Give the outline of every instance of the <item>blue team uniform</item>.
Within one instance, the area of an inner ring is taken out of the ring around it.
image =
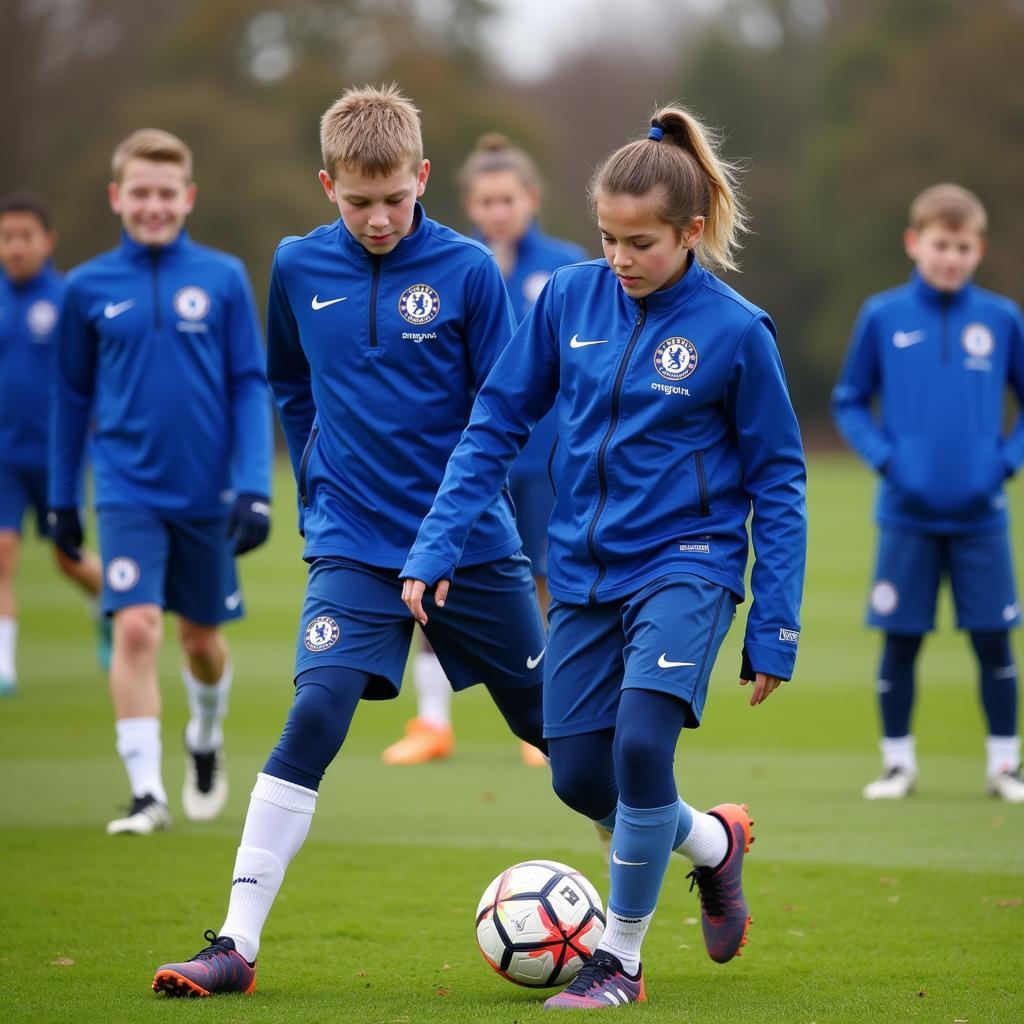
[[[478,396],[469,427],[450,461],[444,481],[401,574],[431,583],[454,576],[453,597],[461,576],[455,569],[468,532],[535,423],[554,403],[558,440],[551,471],[558,490],[549,533],[549,586],[554,598],[545,685],[545,735],[552,738],[612,727],[621,686],[672,692],[689,704],[688,726],[697,725],[712,663],[737,602],[743,599],[748,540],[745,523],[754,504],[752,602],[744,647],[754,670],[790,679],[796,655],[806,538],[805,473],[799,431],[789,398],[770,319],[694,261],[677,284],[636,301],[625,294],[604,259],[559,269],[510,343]]]
[[[516,511],[517,527],[535,576],[547,577],[547,527],[554,501],[554,492],[549,476],[549,460],[557,438],[554,414],[550,413],[539,421],[509,473],[509,485]],[[554,270],[566,265],[584,260],[588,257],[583,248],[573,243],[545,235],[535,222],[519,242],[513,269],[505,281],[517,320],[521,321],[533,306]]]
[[[56,327],[64,290],[64,279],[48,262],[34,279],[16,283],[0,272],[0,530],[20,531],[26,509],[34,506],[39,534],[46,533],[46,480],[49,398],[51,379],[51,340]]]
[[[960,627],[973,630],[1004,630],[1020,622],[1013,579],[1004,481],[1024,463],[1024,415],[1019,416],[1009,436],[1002,437],[1003,402],[1007,385],[1024,406],[1024,325],[1019,308],[1010,300],[969,284],[954,294],[933,289],[915,272],[908,284],[868,298],[860,311],[842,374],[832,396],[836,426],[853,449],[881,475],[875,514],[881,530],[868,622],[893,633],[918,634],[932,629],[937,589],[943,574],[950,574]],[[879,397],[879,417],[872,415],[871,403]]]
[[[94,424],[91,449],[105,578],[102,604],[108,612],[133,604],[157,603],[198,623],[211,625],[243,614],[232,554],[225,536],[226,507],[234,491],[269,496],[272,447],[269,406],[259,326],[245,269],[236,258],[195,243],[183,231],[171,245],[146,248],[124,235],[118,247],[83,264],[69,275],[60,324],[51,444],[50,503],[55,508],[75,507],[79,501],[76,467],[92,420]]]
[[[273,263],[268,314],[268,372],[296,477],[306,559],[311,567],[297,645],[296,675],[315,665],[365,670],[374,678],[369,697],[388,697],[398,692],[413,623],[401,601],[398,573],[442,477],[444,466],[468,419],[474,396],[512,333],[512,314],[494,256],[484,246],[429,219],[418,204],[412,232],[388,255],[370,254],[339,221],[281,241]],[[427,633],[455,689],[483,681],[506,687],[537,685],[544,639],[527,560],[522,556],[508,492],[487,503],[466,543],[461,563],[500,606],[496,615],[481,602],[454,602],[431,618]]]

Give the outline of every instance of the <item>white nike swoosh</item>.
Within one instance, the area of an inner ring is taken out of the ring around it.
[[[226,597],[224,603],[226,608],[231,611],[235,610],[241,605],[242,596],[240,591],[236,590]]]
[[[570,341],[570,348],[578,348],[607,343],[609,339],[590,340],[582,341],[578,340],[578,334],[574,334]]]
[[[612,856],[612,860],[616,865],[627,866],[643,866],[648,864],[648,862],[632,862],[623,860],[618,857],[617,851],[613,851]]]
[[[317,295],[314,295],[311,304],[313,310],[318,310],[346,300],[348,296],[320,302]]]
[[[908,332],[900,331],[895,332],[892,339],[894,346],[898,348],[906,348],[924,341],[926,337],[926,332],[922,330]]]
[[[665,653],[662,653],[658,661],[658,666],[663,669],[666,669],[676,667],[694,667],[697,663],[678,661],[668,661]]]
[[[539,664],[543,657],[546,650],[546,646],[535,658],[528,656],[527,661],[527,668],[531,670],[535,668]]]
[[[104,309],[104,316],[108,319],[112,319],[118,316],[122,313],[135,306],[135,300],[129,299],[116,304],[108,302]]]

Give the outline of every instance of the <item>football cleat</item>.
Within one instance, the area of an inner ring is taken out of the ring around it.
[[[126,816],[109,822],[105,828],[108,835],[128,834],[145,835],[170,828],[173,823],[168,807],[148,794],[142,797],[134,797],[132,804]]]
[[[722,821],[729,836],[729,849],[723,861],[716,867],[698,866],[686,877],[691,878],[691,890],[697,885],[702,909],[702,928],[707,952],[713,961],[724,964],[741,953],[741,948],[746,944],[749,927],[752,922],[742,890],[742,869],[744,857],[753,841],[751,830],[753,823],[748,814],[746,805],[722,804],[710,809],[708,813]]]
[[[599,948],[585,963],[577,975],[562,992],[545,1000],[544,1010],[604,1009],[645,1002],[646,997],[641,966],[633,978],[626,974],[619,959],[611,953]]]
[[[1004,771],[994,776],[989,777],[987,790],[989,794],[1010,803],[1024,803],[1024,767],[1019,766],[1013,771]]]
[[[154,992],[163,992],[170,997],[208,997],[216,994],[237,992],[248,995],[256,989],[256,964],[247,962],[235,948],[234,940],[226,936],[218,936],[210,929],[203,936],[210,944],[186,962],[163,964],[156,972],[152,985]]]
[[[881,776],[867,785],[863,791],[864,798],[868,800],[894,800],[907,798],[913,791],[916,781],[916,773],[905,767],[899,766],[893,766],[884,770]]]
[[[182,793],[182,802],[185,815],[191,821],[211,821],[218,817],[225,805],[228,794],[228,783],[224,767],[224,760],[222,750],[202,754],[186,751],[186,770]]]
[[[416,718],[407,723],[405,736],[385,749],[382,754],[383,761],[390,765],[415,765],[448,758],[454,750],[454,735],[451,727],[434,725],[420,718]]]
[[[547,758],[543,752],[537,747],[524,740],[521,743],[521,757],[524,764],[533,767],[543,767],[549,763]]]

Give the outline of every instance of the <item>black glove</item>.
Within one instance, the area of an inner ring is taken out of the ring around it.
[[[740,678],[749,681],[755,681],[756,677],[756,673],[751,664],[746,647],[744,646],[741,653],[741,661]]]
[[[243,492],[237,495],[228,517],[226,536],[234,539],[234,555],[241,555],[263,544],[268,538],[270,527],[270,508],[268,498],[258,494]]]
[[[79,562],[82,558],[81,548],[84,538],[84,533],[80,514],[78,508],[59,508],[49,510],[47,514],[47,523],[49,535],[59,550],[74,562]]]

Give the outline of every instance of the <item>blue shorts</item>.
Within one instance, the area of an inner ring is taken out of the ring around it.
[[[8,530],[20,533],[27,507],[33,507],[39,536],[47,536],[47,473],[45,469],[25,468],[0,463],[0,530]]]
[[[725,588],[688,573],[663,577],[622,601],[583,605],[553,601],[549,614],[549,639],[545,673],[544,704],[544,736],[553,739],[610,728],[615,726],[621,690],[628,687],[670,693],[688,704],[685,728],[697,728],[700,723],[712,669],[720,647],[736,612],[736,596]]]
[[[498,688],[529,687],[542,684],[542,661],[546,640],[528,560],[519,553],[492,562],[458,569],[444,608],[438,609],[429,593],[423,601],[430,620],[424,630],[454,690],[483,682]],[[368,699],[387,699],[396,696],[400,689],[415,622],[401,598],[402,582],[397,569],[381,568],[343,558],[327,557],[312,561],[298,633],[295,675],[325,664],[369,672],[372,680],[364,696]]]
[[[509,479],[509,488],[515,508],[517,529],[522,542],[524,552],[532,564],[532,572],[535,577],[547,577],[547,540],[548,526],[555,498],[550,481],[545,473],[517,473],[514,469]]]
[[[196,624],[214,626],[244,614],[231,543],[226,537],[226,518],[194,520],[165,517],[153,511],[117,508],[101,508],[98,512],[99,541],[104,573],[101,606],[104,613],[110,614],[127,607],[142,604],[156,604]]]
[[[1012,553],[1008,530],[978,534],[932,535],[883,527],[880,533],[876,566],[867,615],[868,624],[896,634],[920,635],[934,628],[936,601],[942,577],[949,575],[955,604],[958,627],[965,630],[999,631],[1020,625],[1020,612],[1015,591]]]

